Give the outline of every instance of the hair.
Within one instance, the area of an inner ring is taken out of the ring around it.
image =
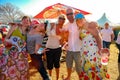
[[[27,18],[29,18],[30,24],[31,22],[31,20],[29,16],[23,16],[21,21]]]
[[[21,21],[22,21],[27,18],[29,18],[30,24],[31,22],[31,21],[30,17],[26,16],[23,16]],[[29,27],[26,29],[26,33],[27,32],[30,30]]]
[[[26,16],[23,16],[22,19],[23,20],[30,17]]]
[[[109,25],[109,23],[107,22],[103,25]]]
[[[48,23],[46,22],[44,22],[45,26],[43,27],[45,27],[45,31],[46,31]]]
[[[70,12],[74,12],[72,8],[67,8],[66,13]]]
[[[60,14],[58,18],[59,19],[60,18],[64,18],[65,20],[65,15],[64,14]]]

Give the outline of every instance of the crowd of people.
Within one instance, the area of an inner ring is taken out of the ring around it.
[[[114,35],[113,30],[109,27],[109,23],[106,22],[105,25],[104,29],[100,30],[98,30],[98,24],[95,22],[88,22],[85,18],[84,14],[79,13],[74,15],[74,11],[70,8],[69,7],[66,11],[66,15],[61,14],[58,18],[57,22],[53,23],[43,23],[36,19],[31,20],[28,16],[24,16],[21,21],[21,25],[20,25],[13,23],[9,24],[11,27],[3,42],[1,42],[0,51],[0,80],[29,80],[30,77],[29,72],[28,54],[30,55],[32,62],[31,62],[33,66],[37,69],[43,79],[44,80],[52,80],[52,71],[55,66],[56,76],[56,80],[59,80],[60,64],[60,59],[62,52],[62,47],[63,45],[66,51],[66,58],[67,76],[62,80],[71,80],[71,75],[73,66],[73,62],[75,62],[75,66],[77,74],[78,74],[79,80],[100,80],[107,79],[111,78],[107,71],[107,65],[102,64],[101,61],[102,56],[100,56],[104,53],[108,54],[108,58],[110,54],[109,51],[110,45],[111,43],[114,39]],[[120,32],[116,41],[116,44],[120,53]],[[118,62],[118,67],[120,67],[120,55],[119,53]],[[47,68],[45,66],[42,60],[46,60]],[[67,17],[68,23],[65,24],[65,21]],[[119,80],[120,79],[120,75],[118,79]]]

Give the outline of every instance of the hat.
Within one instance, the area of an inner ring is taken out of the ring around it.
[[[35,20],[32,20],[31,24],[33,25],[31,26],[34,26],[38,24],[40,24],[40,23],[37,19],[33,19]]]
[[[80,19],[85,18],[83,14],[81,13],[79,13],[75,15],[75,19]]]

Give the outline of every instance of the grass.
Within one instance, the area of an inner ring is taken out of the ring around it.
[[[108,66],[108,72],[110,75],[110,79],[108,80],[116,80],[118,76],[119,72],[118,71],[118,62],[117,64],[118,56],[118,50],[115,45],[116,44],[111,44],[110,49],[110,53],[109,62],[107,68]],[[34,67],[31,67],[30,70],[30,80],[42,80],[40,75]],[[66,77],[67,75],[66,67],[66,63],[64,61],[62,64],[61,62],[60,73],[60,79],[58,80],[62,80],[62,77]],[[72,73],[71,80],[78,80],[78,77],[74,67],[73,68],[73,72]],[[53,69],[52,75],[52,79],[55,80],[56,80],[55,77],[56,77],[55,74],[55,69]]]
[[[110,47],[110,54],[111,54],[109,58],[108,70],[108,74],[109,73],[111,77],[110,80],[117,80],[118,74],[119,76],[118,67],[118,61],[117,63],[118,57],[118,50],[115,45],[116,44],[112,44]]]

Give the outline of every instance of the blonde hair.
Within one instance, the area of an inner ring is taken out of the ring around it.
[[[64,14],[60,14],[58,18],[65,18],[65,15]]]

